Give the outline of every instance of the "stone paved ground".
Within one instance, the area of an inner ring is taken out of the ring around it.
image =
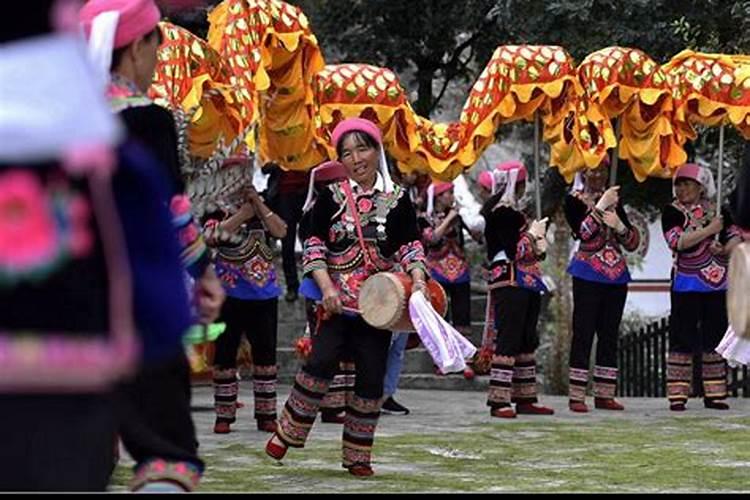
[[[211,387],[194,387],[194,417],[207,470],[199,491],[292,492],[547,491],[600,491],[629,492],[750,491],[750,399],[730,399],[732,410],[722,412],[703,409],[701,400],[691,400],[684,414],[669,413],[665,399],[622,398],[626,412],[593,411],[584,415],[569,412],[565,397],[542,396],[542,401],[556,410],[555,416],[521,416],[513,420],[490,418],[482,392],[400,389],[396,398],[412,410],[409,416],[382,415],[378,429],[374,457],[375,477],[367,480],[352,479],[339,465],[341,426],[316,422],[305,450],[291,449],[281,466],[265,456],[262,449],[269,435],[257,431],[252,418],[250,384],[244,381],[240,398],[246,403],[230,435],[214,435]],[[130,459],[124,454],[111,489],[122,490],[129,476]],[[285,401],[290,387],[280,387],[279,407]]]

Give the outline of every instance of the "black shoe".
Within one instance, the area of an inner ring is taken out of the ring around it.
[[[388,397],[384,402],[381,408],[381,411],[386,414],[397,415],[408,415],[410,410],[397,402],[391,397]]]
[[[298,298],[298,293],[296,289],[288,289],[284,297],[287,302],[295,302]]]

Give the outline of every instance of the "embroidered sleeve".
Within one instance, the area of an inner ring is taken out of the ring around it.
[[[590,212],[583,220],[580,225],[579,233],[582,241],[588,241],[595,237],[599,232],[601,228],[600,222],[594,217],[593,212]]]
[[[302,261],[303,265],[303,274],[308,275],[314,271],[320,269],[327,270],[327,248],[324,241],[316,236],[311,236],[304,240]]]
[[[415,269],[420,269],[426,273],[424,249],[420,241],[415,241],[402,245],[398,250],[398,257],[401,267],[408,273]]]
[[[209,263],[209,257],[205,242],[196,222],[194,221],[191,209],[191,205],[189,199],[186,195],[174,195],[170,203],[170,209],[173,225],[176,229],[180,247],[180,254],[183,265],[191,276],[195,278],[201,276]]]
[[[535,248],[534,242],[532,236],[525,232],[521,234],[521,235],[516,246],[516,250],[515,261],[533,260],[536,256],[534,248]]]
[[[630,252],[635,251],[640,243],[640,234],[636,227],[632,225],[627,231],[624,235],[617,235],[617,238],[620,242],[626,251]]]

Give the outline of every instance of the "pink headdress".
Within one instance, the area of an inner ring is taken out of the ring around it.
[[[524,181],[528,178],[527,170],[524,164],[517,160],[511,160],[497,165],[491,175],[494,182],[492,193],[494,194],[503,188],[503,194],[498,203],[514,206],[517,203],[515,191],[517,182]]]
[[[431,215],[434,209],[434,198],[440,195],[445,192],[453,189],[454,187],[453,183],[451,182],[434,181],[427,189],[427,204],[426,211],[428,215]]]
[[[710,198],[715,195],[716,189],[712,173],[708,168],[705,168],[693,163],[686,163],[677,169],[673,179],[673,183],[682,178],[687,178],[699,183],[704,188],[706,197]]]
[[[154,30],[158,24],[161,14],[154,0],[91,0],[82,7],[79,13],[79,18],[89,44],[89,54],[92,61],[100,73],[103,81],[108,82],[113,50],[126,46]]]
[[[479,175],[478,179],[478,183],[492,193],[494,189],[495,182],[492,173],[489,171],[482,171]]]
[[[377,143],[382,145],[382,134],[379,128],[371,121],[361,118],[350,118],[342,121],[335,127],[331,137],[333,146],[337,147],[340,140],[346,134],[353,131],[360,131],[372,137]]]
[[[314,187],[315,183],[346,179],[348,176],[345,166],[339,162],[334,160],[332,161],[327,161],[312,169],[310,176],[308,190],[305,202],[303,206],[303,212],[309,211],[313,203],[314,191],[315,191]]]
[[[495,168],[499,171],[504,172],[508,172],[517,171],[516,177],[516,181],[522,181],[526,180],[528,175],[527,170],[525,166],[521,161],[517,160],[511,160],[498,164]]]
[[[119,13],[112,49],[122,48],[152,31],[157,25],[161,16],[159,9],[153,0],[89,0],[80,11],[79,17],[87,39],[91,38],[93,28],[97,18],[101,14],[108,12],[115,12]]]
[[[393,182],[388,171],[388,166],[383,145],[382,133],[377,125],[366,119],[356,117],[346,119],[342,121],[335,127],[331,137],[333,146],[337,148],[343,136],[350,132],[357,131],[364,133],[373,138],[378,144],[380,148],[380,162],[379,169],[384,181],[385,188],[385,192],[390,192],[393,188]]]

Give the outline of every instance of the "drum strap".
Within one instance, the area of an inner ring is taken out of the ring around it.
[[[356,206],[351,186],[348,180],[341,181],[341,186],[345,194],[347,200],[347,204],[356,228],[358,240],[362,251],[366,270],[372,271],[377,270],[371,261],[370,262],[369,254],[365,245],[360,220]]]

